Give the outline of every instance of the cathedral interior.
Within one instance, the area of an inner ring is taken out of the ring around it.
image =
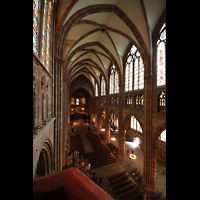
[[[33,195],[34,199],[148,199],[166,199],[166,0],[39,0],[33,0]],[[98,180],[93,177],[97,176]]]

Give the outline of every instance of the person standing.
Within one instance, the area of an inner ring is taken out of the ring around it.
[[[93,180],[93,175],[91,171],[90,172],[90,179]]]
[[[101,186],[102,180],[102,175],[100,175],[99,180]]]
[[[129,150],[127,150],[127,156],[129,156]]]
[[[95,172],[93,172],[93,182],[95,179]]]
[[[94,180],[96,184],[97,182],[97,174],[95,172],[95,175]]]
[[[88,166],[86,166],[85,169],[85,173],[89,172],[88,171]]]

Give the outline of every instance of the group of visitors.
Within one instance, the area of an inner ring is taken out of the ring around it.
[[[82,160],[81,165],[81,169],[84,173],[84,166],[85,168],[85,174],[93,181],[97,184],[97,175],[94,171],[92,174],[91,166],[90,162],[89,164],[85,166],[85,164]],[[99,183],[101,186],[102,182],[102,175],[100,175],[99,178]]]
[[[97,178],[98,180],[97,175],[95,172],[92,173],[91,169],[86,175],[93,181],[97,184]],[[102,175],[100,175],[99,178],[99,185],[103,184],[102,183]]]
[[[73,166],[76,167],[80,168],[80,163],[82,159],[83,161],[83,156],[80,158],[79,150],[78,152],[77,150],[73,152],[72,156],[73,162]]]

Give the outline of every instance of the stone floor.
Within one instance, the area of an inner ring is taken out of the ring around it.
[[[117,158],[117,162],[112,164],[106,165],[105,166],[93,169],[94,170],[91,171],[96,173],[98,178],[97,183],[99,186],[114,198],[117,199],[117,196],[112,189],[108,181],[107,182],[107,177],[121,172],[126,170],[128,173],[130,169],[137,168],[139,172],[140,170],[142,175],[143,171],[143,152],[139,147],[135,147],[132,142],[125,141],[125,160],[120,162]],[[162,192],[162,196],[166,196],[166,175],[163,174],[164,167],[166,167],[166,163],[158,159],[157,158],[156,169],[156,180],[155,185],[156,187],[156,191],[161,192]],[[96,133],[95,127],[91,125],[82,123],[76,123],[76,125],[72,125],[71,129],[72,128],[78,129],[81,130],[85,130],[89,125],[93,131]],[[83,139],[83,143],[84,147],[87,151],[91,151],[91,145],[89,141],[90,140],[87,140]],[[128,158],[130,157],[126,155],[128,148],[130,153],[132,149],[133,150],[135,155],[136,155],[136,159],[135,160]],[[99,176],[102,175],[103,179],[101,185],[99,185]],[[116,137],[116,141],[110,141],[116,146],[118,146],[118,140]],[[82,160],[85,162],[85,166],[89,164],[87,157]],[[110,137],[115,137],[117,136],[117,132],[113,133],[110,133]],[[141,186],[140,189],[142,191],[148,196],[148,193],[145,192]],[[79,169],[85,173],[85,169]],[[82,135],[86,135],[83,132]],[[131,178],[132,175],[129,174]],[[82,136],[82,138],[86,137]]]

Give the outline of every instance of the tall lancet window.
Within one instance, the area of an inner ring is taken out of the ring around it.
[[[38,36],[39,32],[40,20],[40,13],[41,1],[39,0],[33,0],[33,49],[34,53],[38,56]]]
[[[144,87],[144,67],[143,60],[140,53],[139,52],[135,46],[133,45],[128,55],[126,60],[125,73],[125,91],[132,91],[133,87],[134,89],[134,90],[143,89]],[[134,76],[134,80],[133,82],[133,78]],[[134,83],[134,87],[133,86]]]
[[[102,75],[101,82],[101,96],[105,95],[105,81],[103,76]]]
[[[166,85],[166,24],[164,23],[160,31],[159,38],[157,42],[157,86],[161,86]]]
[[[114,65],[113,65],[111,69],[110,78],[110,94],[119,93],[119,78],[118,73]]]
[[[98,86],[96,82],[95,87],[95,95],[97,98],[98,94]]]
[[[49,72],[50,69],[50,44],[51,26],[51,17],[52,3],[46,0],[44,2],[43,20],[42,31],[42,61],[44,65]]]

